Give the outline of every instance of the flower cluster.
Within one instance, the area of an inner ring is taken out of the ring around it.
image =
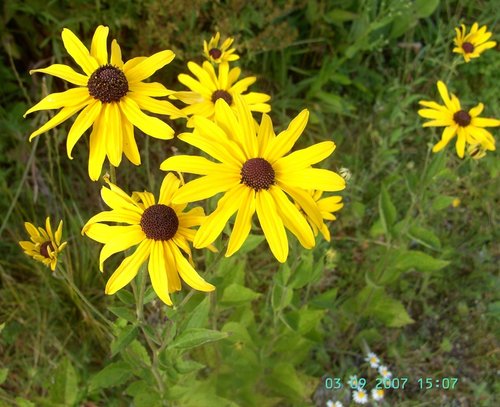
[[[178,81],[190,90],[174,91],[157,82],[144,81],[173,60],[174,54],[168,49],[147,57],[137,57],[123,63],[120,47],[115,39],[111,44],[111,53],[108,58],[108,27],[100,26],[95,31],[89,50],[68,28],[62,31],[62,40],[67,51],[81,69],[81,74],[66,65],[57,64],[31,72],[46,73],[68,81],[77,86],[62,93],[53,93],[28,110],[26,114],[45,109],[61,109],[56,115],[31,135],[30,139],[53,128],[79,112],[67,135],[67,155],[72,158],[73,147],[90,127],[88,174],[92,180],[99,180],[106,157],[113,169],[121,164],[122,153],[137,166],[141,160],[134,133],[134,126],[147,135],[162,139],[173,139],[174,129],[157,117],[148,116],[144,111],[174,119],[187,118],[188,131],[178,135],[178,139],[202,151],[212,159],[199,155],[173,155],[162,162],[161,169],[166,171],[157,199],[148,191],[127,193],[106,176],[100,195],[110,209],[94,215],[83,228],[81,233],[102,244],[98,266],[103,272],[103,263],[112,255],[135,247],[134,251],[123,260],[107,282],[105,293],[112,294],[124,287],[134,278],[142,264],[146,263],[153,289],[165,304],[173,305],[170,294],[181,289],[181,280],[200,292],[216,289],[196,272],[190,245],[215,251],[213,244],[232,217],[236,214],[225,255],[230,256],[239,250],[254,227],[253,219],[255,214],[272,253],[280,263],[287,260],[289,248],[287,230],[293,234],[304,248],[311,249],[319,232],[330,241],[330,232],[325,222],[337,219],[333,213],[342,209],[341,196],[323,196],[324,192],[340,191],[345,188],[345,179],[334,171],[313,166],[331,155],[336,147],[334,141],[324,141],[306,148],[292,151],[307,125],[309,113],[305,108],[291,121],[286,129],[276,135],[270,116],[269,94],[247,91],[257,77],[241,77],[241,69],[229,65],[240,58],[232,47],[234,40],[229,38],[222,42],[218,32],[208,43],[204,41],[204,54],[207,60],[201,65],[188,61],[187,68],[194,76],[179,74]],[[22,246],[50,260],[52,266],[61,247],[59,234],[36,237],[35,247]],[[206,216],[201,206],[186,209],[190,203],[222,194],[215,210]],[[193,174],[202,176],[187,183],[171,172]],[[171,103],[177,100],[187,105],[179,109]],[[262,115],[256,121],[254,113]]]
[[[419,102],[424,108],[418,111],[418,115],[431,120],[423,124],[423,127],[445,127],[439,142],[434,145],[432,151],[437,152],[441,150],[456,136],[456,151],[460,159],[464,157],[466,149],[470,157],[474,159],[479,159],[485,156],[487,151],[495,151],[495,141],[492,135],[485,127],[500,127],[500,120],[488,118],[479,117],[485,106],[481,103],[468,110],[463,108],[458,98],[454,94],[450,95],[444,82],[438,80],[437,87],[444,105],[431,101],[423,100]],[[487,31],[487,26],[480,27],[474,22],[470,32],[466,35],[466,27],[462,24],[461,28],[456,28],[457,36],[454,41],[456,46],[452,51],[463,55],[465,62],[469,62],[472,58],[476,58],[487,49],[495,46],[496,42],[488,40],[493,33]]]

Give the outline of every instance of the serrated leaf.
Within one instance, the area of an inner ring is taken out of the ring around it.
[[[90,392],[104,388],[108,388],[118,386],[126,382],[132,375],[132,370],[131,366],[124,362],[116,362],[110,364],[103,369],[90,379],[90,384],[89,388]]]
[[[68,405],[70,406],[75,404],[77,397],[78,388],[76,371],[68,358],[64,358],[60,363],[56,370],[53,384],[50,386],[49,393],[51,401],[58,404]]]
[[[126,327],[122,328],[117,337],[113,341],[111,345],[111,351],[113,357],[115,355],[123,349],[129,344],[137,337],[138,331],[138,327],[134,325],[127,325]]]
[[[151,366],[151,360],[147,351],[145,347],[137,340],[133,340],[127,347],[124,353],[128,356],[123,358],[132,365],[139,366],[139,362],[146,366]]]
[[[419,226],[414,225],[410,227],[408,232],[408,236],[412,239],[426,247],[437,250],[441,249],[441,243],[438,237],[430,230]]]
[[[190,328],[181,333],[168,347],[170,349],[179,349],[184,350],[197,347],[207,343],[218,341],[223,339],[229,336],[229,334],[224,332],[213,330],[201,328]]]
[[[111,306],[107,308],[111,311],[111,312],[117,316],[126,320],[129,322],[135,322],[137,318],[136,319],[136,314],[128,308],[124,306]]]
[[[240,305],[251,301],[259,297],[261,294],[255,292],[249,288],[238,284],[231,284],[225,288],[221,298],[220,303],[224,305]]]
[[[396,209],[393,203],[387,190],[383,184],[379,198],[379,214],[384,231],[387,236],[391,233],[392,227],[396,221],[397,213]]]

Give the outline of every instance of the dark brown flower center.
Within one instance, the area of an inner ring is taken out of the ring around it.
[[[174,210],[169,206],[162,204],[156,204],[145,209],[140,222],[141,228],[149,239],[166,241],[174,237],[179,227],[179,220]]]
[[[40,247],[40,254],[46,258],[50,258],[49,251],[54,252],[54,248],[51,241],[47,241],[43,243],[42,243]]]
[[[463,50],[467,53],[471,53],[473,52],[475,48],[473,44],[469,42],[464,42],[462,45]]]
[[[459,110],[461,111],[456,112],[453,117],[454,121],[461,127],[465,127],[469,125],[471,121],[471,117],[468,112],[467,112],[463,110]]]
[[[226,91],[224,90],[215,90],[217,91],[213,92],[211,99],[213,103],[215,103],[217,99],[221,98],[229,105],[231,105],[233,100],[232,96]]]
[[[104,103],[116,102],[126,95],[129,89],[127,79],[123,71],[116,67],[109,64],[97,68],[97,70],[93,72],[89,79],[87,84],[90,95]]]
[[[217,48],[213,48],[209,50],[209,54],[212,58],[217,59],[221,58],[222,52],[220,49]]]
[[[275,183],[275,173],[273,168],[269,162],[262,158],[252,158],[245,162],[241,171],[241,182],[258,191],[262,189],[270,189],[268,188]]]

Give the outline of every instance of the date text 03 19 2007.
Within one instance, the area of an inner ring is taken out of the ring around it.
[[[459,379],[455,377],[445,377],[439,378],[421,377],[415,380],[411,380],[407,377],[400,377],[384,378],[380,377],[375,379],[375,389],[383,389],[387,390],[391,389],[396,390],[400,389],[403,390],[408,387],[413,385],[422,390],[440,389],[447,390],[453,390],[457,388]],[[353,390],[366,388],[367,384],[367,380],[362,377],[358,377],[355,384],[349,383],[344,383],[341,378],[333,377],[327,377],[324,381],[325,388],[328,390],[339,390],[345,387],[351,387]]]

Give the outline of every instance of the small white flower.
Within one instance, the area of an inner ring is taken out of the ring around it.
[[[356,389],[358,386],[358,380],[357,375],[352,375],[349,377],[348,384],[351,389]]]
[[[346,167],[342,167],[341,169],[340,167],[339,174],[346,180],[344,181],[349,182],[352,176],[352,175],[351,171],[347,168]]]
[[[353,391],[352,396],[355,403],[360,404],[366,404],[368,401],[368,396],[365,390],[363,389],[360,389]]]
[[[339,401],[333,402],[332,400],[328,400],[326,404],[327,407],[343,407],[343,404]]]
[[[392,377],[392,373],[390,372],[386,366],[382,365],[380,365],[378,369],[379,374],[385,378],[390,378]]]
[[[366,356],[365,361],[369,362],[371,367],[373,368],[377,368],[379,366],[380,360],[375,353],[371,352],[370,351],[367,355],[367,358]]]
[[[371,393],[373,400],[378,401],[382,400],[384,397],[384,390],[382,389],[373,389],[372,388]]]

